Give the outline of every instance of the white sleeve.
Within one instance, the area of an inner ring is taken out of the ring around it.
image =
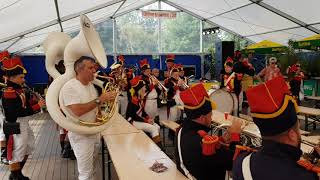
[[[64,86],[61,91],[64,104],[64,106],[66,106],[76,104],[80,104],[81,102],[80,96],[79,92],[78,92],[76,87],[72,86]]]

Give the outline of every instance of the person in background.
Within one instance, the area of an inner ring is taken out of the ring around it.
[[[157,78],[159,79],[160,73],[158,68],[153,68],[151,74]]]
[[[176,160],[178,168],[183,173],[190,179],[209,180],[215,179],[216,180],[225,180],[226,171],[230,171],[232,168],[233,160],[236,155],[237,144],[239,144],[242,121],[238,119],[233,120],[225,135],[220,137],[216,136],[211,136],[208,134],[211,129],[212,115],[212,110],[215,109],[215,104],[209,100],[209,97],[203,85],[204,84],[198,84],[184,91],[180,92],[180,96],[184,104],[184,110],[188,118],[183,123],[181,127],[178,131],[178,137],[176,148]],[[230,146],[221,147],[219,143],[227,144]]]
[[[30,94],[27,94],[24,89],[25,79],[25,75],[27,72],[22,63],[19,57],[15,57],[3,61],[3,68],[8,78],[7,85],[3,92],[2,99],[2,103],[4,111],[5,116],[5,120],[3,124],[4,128],[3,129],[7,139],[7,157],[9,161],[9,168],[11,172],[9,179],[18,180],[27,180],[30,179],[22,174],[22,170],[29,156],[32,152],[35,139],[31,128],[29,125],[29,121],[32,115],[36,113],[40,112],[41,107],[45,106],[45,101],[43,99],[36,101],[30,98]]]
[[[228,92],[234,93],[234,85],[235,73],[233,73],[233,59],[229,57],[228,57],[225,62],[224,67],[224,71],[222,71],[223,73],[221,75],[221,87],[225,87]]]
[[[288,77],[290,88],[290,90],[293,96],[296,97],[297,100],[299,105],[301,104],[299,96],[300,91],[303,80],[305,76],[304,75],[303,71],[301,69],[301,65],[298,63],[297,63],[290,66],[288,68]]]
[[[1,101],[0,110],[0,121],[1,125],[0,130],[0,136],[1,154],[1,163],[8,165],[9,163],[9,162],[7,158],[7,144],[6,137],[3,131],[3,123],[5,119],[5,117],[3,113],[2,101],[2,97],[0,100]],[[1,98],[3,94],[3,90],[5,89],[7,81],[7,77],[5,76],[5,72],[1,67],[0,71],[0,75],[1,91]],[[7,51],[2,51],[4,52],[0,52],[0,59],[1,65],[4,60],[8,60],[10,57],[10,53]]]
[[[274,57],[270,57],[267,65],[263,70],[261,70],[257,76],[258,80],[259,79],[263,78],[263,82],[265,82],[270,80],[276,77],[281,76],[282,76],[280,69],[277,66],[277,58]]]
[[[185,76],[185,72],[182,64],[177,64],[177,67],[179,71],[179,76],[186,84],[190,84],[189,83],[188,81],[189,81],[187,77]]]
[[[150,66],[147,59],[142,59],[144,60],[139,61],[141,74],[141,78],[143,79],[146,89],[145,102],[145,111],[150,118],[154,120],[157,115],[158,117],[158,108],[157,101],[159,89],[158,91],[158,81],[153,76],[152,78]]]
[[[313,165],[300,159],[302,152],[300,148],[301,144],[300,124],[297,117],[298,107],[295,99],[290,94],[287,84],[282,76],[278,76],[262,84],[247,90],[247,97],[251,109],[253,120],[258,127],[262,137],[262,146],[257,152],[240,154],[234,163],[233,170],[233,180],[240,180],[252,179],[257,180],[282,180],[286,179],[295,180],[314,180],[318,179],[317,173],[314,172]]]
[[[166,70],[164,72],[164,79],[169,78],[170,76],[171,69],[174,67],[175,55],[171,54],[170,54],[166,56]]]

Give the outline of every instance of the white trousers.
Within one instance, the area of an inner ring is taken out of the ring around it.
[[[82,135],[72,132],[69,131],[68,134],[69,140],[72,147],[77,160],[78,171],[79,175],[78,179],[81,180],[96,180],[96,175],[94,166],[95,162],[96,157],[97,159],[98,153],[99,139],[99,135],[92,135],[90,136],[86,135]]]
[[[133,121],[133,126],[134,126],[138,129],[150,134],[151,134],[152,139],[153,138],[160,135],[160,127],[159,125],[155,123],[154,124],[144,123],[146,122]]]
[[[6,140],[5,135],[3,131],[3,123],[5,118],[1,108],[0,109],[0,126],[1,124],[0,131],[0,141],[5,141]]]
[[[35,138],[32,130],[30,126],[29,127],[29,122],[30,116],[26,116],[28,117],[22,117],[17,119],[17,123],[18,121],[20,124],[20,134],[14,134],[13,137],[14,144],[13,145],[12,158],[9,162],[9,164],[17,163],[18,162],[22,162],[26,155],[30,155],[32,152],[34,148],[34,146]]]
[[[153,89],[148,95],[146,101],[145,108],[144,108],[146,113],[150,116],[150,118],[154,119],[158,114],[157,99],[157,93],[155,89]]]

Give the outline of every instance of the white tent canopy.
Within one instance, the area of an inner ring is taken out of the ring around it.
[[[297,0],[161,0],[165,3],[221,28],[222,29],[256,42],[266,39],[286,45],[289,39],[297,40],[320,33],[320,11],[318,11],[320,4],[320,0],[309,0],[305,1]],[[0,18],[1,22],[0,33],[0,50],[7,49],[11,52],[23,51],[29,49],[38,45],[42,42],[49,32],[61,30],[61,25],[65,32],[71,32],[79,29],[79,14],[87,14],[93,23],[98,23],[104,21],[109,18],[114,18],[153,3],[158,2],[157,0],[54,0],[0,0]]]

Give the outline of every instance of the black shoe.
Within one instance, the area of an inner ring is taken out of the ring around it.
[[[175,139],[175,132],[171,130],[169,130],[168,137],[171,141],[174,141]]]
[[[18,171],[11,171],[11,173],[9,177],[9,180],[30,180],[30,179],[22,174],[21,170],[16,170]]]
[[[4,165],[9,165],[9,160],[5,157],[1,157],[1,163],[6,164]]]

